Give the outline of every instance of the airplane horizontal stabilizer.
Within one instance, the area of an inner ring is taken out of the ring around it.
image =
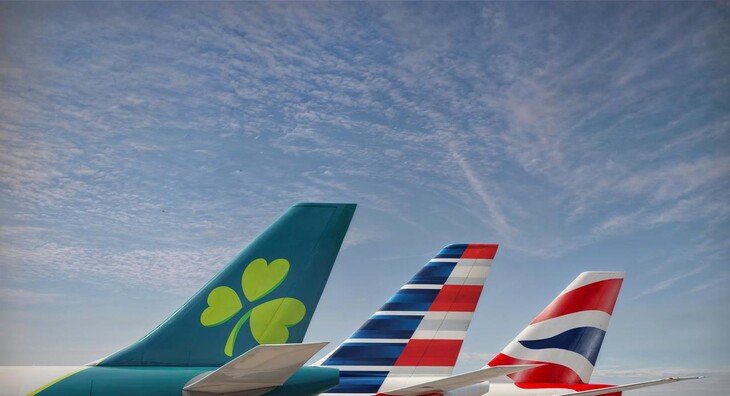
[[[698,377],[671,377],[662,379],[643,382],[624,385],[612,386],[604,388],[584,391],[561,394],[555,396],[596,396],[638,389],[651,386],[687,380],[705,378],[700,376]]]
[[[527,364],[525,365],[515,365],[487,367],[474,371],[448,377],[407,387],[382,392],[382,394],[390,396],[414,396],[445,392],[484,382],[491,379],[539,366],[539,364]]]
[[[191,380],[184,388],[185,395],[208,394],[224,394],[260,390],[267,390],[281,385],[299,369],[313,356],[329,343],[278,344],[259,345],[214,371],[203,374]]]

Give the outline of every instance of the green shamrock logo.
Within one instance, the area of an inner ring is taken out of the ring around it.
[[[243,314],[236,323],[230,333],[224,348],[224,353],[231,357],[237,336],[244,324],[248,320],[252,335],[259,344],[275,344],[284,343],[288,340],[289,334],[288,328],[298,323],[304,318],[306,311],[305,305],[296,298],[285,297],[269,301],[253,307]],[[242,287],[243,293],[247,300],[252,303],[261,299],[277,288],[285,279],[289,271],[290,265],[286,259],[280,258],[268,263],[262,257],[249,262],[242,275]],[[220,286],[212,290],[207,297],[208,306],[201,314],[200,321],[203,326],[210,327],[221,325],[237,315],[243,308],[243,304],[237,292],[226,286]]]

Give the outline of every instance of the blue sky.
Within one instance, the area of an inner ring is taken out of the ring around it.
[[[307,339],[340,342],[443,245],[452,242],[498,242],[501,246],[458,367],[477,368],[502,347],[579,272],[586,270],[626,270],[627,277],[598,365],[596,380],[623,382],[669,374],[711,374],[705,382],[658,389],[723,395],[722,386],[730,386],[729,316],[730,27],[728,3],[313,3],[101,4],[1,3],[0,13],[0,364],[78,364],[100,358],[139,338],[180,305],[245,244],[292,203],[299,201],[347,201],[360,205]]]

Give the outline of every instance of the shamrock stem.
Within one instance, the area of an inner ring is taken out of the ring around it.
[[[233,350],[237,336],[241,328],[248,318],[250,317],[252,310],[250,310],[241,317],[233,328],[231,332],[225,345],[224,351],[227,356],[232,357],[233,354]]]

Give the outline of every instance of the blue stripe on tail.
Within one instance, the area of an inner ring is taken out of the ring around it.
[[[457,263],[455,262],[429,262],[426,266],[421,269],[407,284],[439,284],[443,285],[448,279]]]
[[[381,311],[428,311],[432,303],[440,291],[437,289],[401,289],[392,297],[388,301],[381,309]]]
[[[530,340],[518,341],[525,347],[531,349],[559,349],[568,350],[579,354],[583,356],[593,365],[595,365],[606,331],[593,327],[581,327],[569,330],[555,336],[549,338],[537,340]]]
[[[436,258],[460,258],[464,251],[468,246],[468,244],[454,244],[447,246],[440,251]]]
[[[369,320],[358,330],[350,338],[359,339],[409,339],[418,327],[423,317],[422,315],[406,316],[382,315],[375,315]]]
[[[405,347],[407,343],[369,343],[347,342],[339,347],[336,351],[325,360],[322,366],[393,366]]]
[[[388,371],[340,371],[340,380],[339,385],[329,390],[327,393],[368,393],[372,394],[377,393],[388,375]]]

